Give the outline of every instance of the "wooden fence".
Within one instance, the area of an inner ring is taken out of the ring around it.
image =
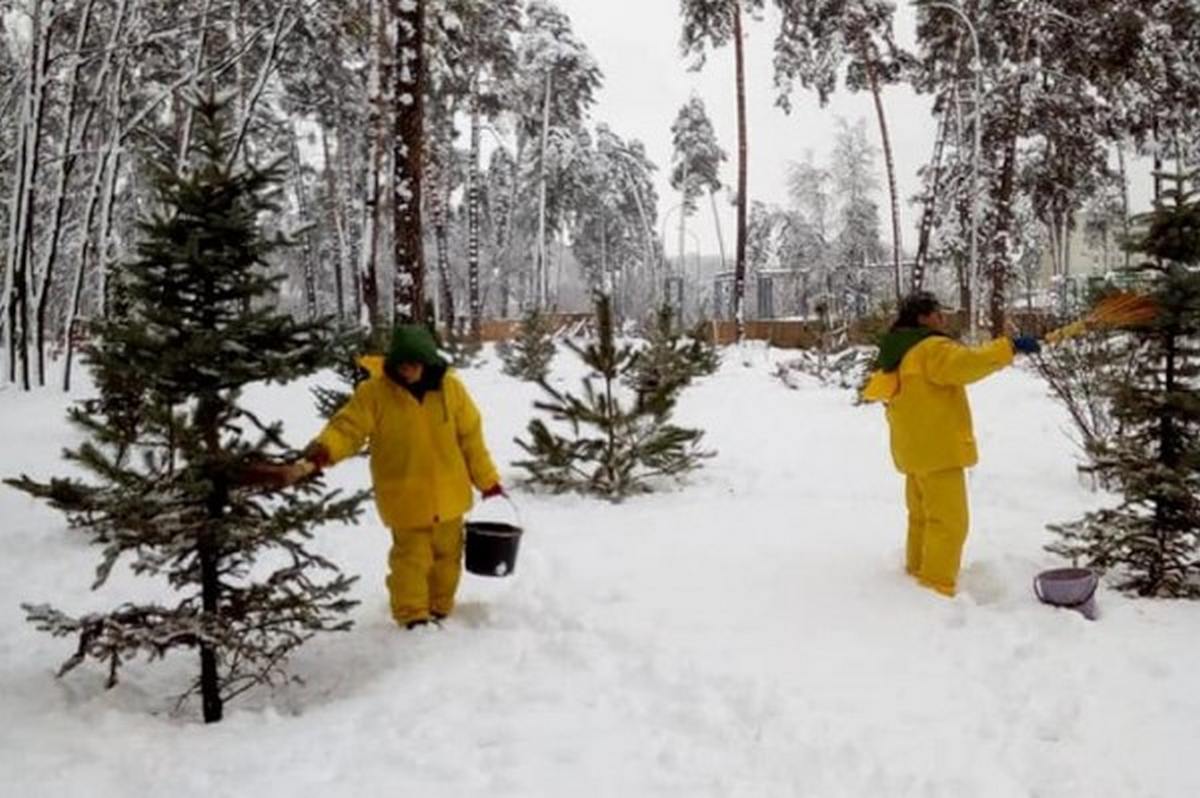
[[[837,343],[872,345],[891,323],[892,317],[867,317],[848,324],[835,327],[831,330],[818,321],[794,320],[752,320],[745,323],[746,339],[767,342],[770,346],[785,349],[804,349],[818,347],[829,336]],[[1060,318],[1044,311],[1028,311],[1020,310],[1009,313],[1010,321],[1022,332],[1041,335],[1065,322]],[[520,330],[521,320],[492,320],[483,322],[481,329],[482,339],[487,342],[507,341],[516,337]],[[708,321],[703,328],[703,338],[720,346],[731,344],[736,340],[736,325],[732,320]],[[549,315],[556,333],[563,334],[586,330],[593,317],[587,313]],[[951,314],[950,324],[953,329],[962,330],[962,319]]]

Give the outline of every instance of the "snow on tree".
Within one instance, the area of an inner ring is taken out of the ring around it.
[[[1064,247],[1075,214],[1109,169],[1105,149],[1152,138],[1161,143],[1172,140],[1180,115],[1194,118],[1200,97],[1200,71],[1194,67],[1200,9],[1185,0],[1158,0],[1148,3],[1112,0],[1064,5],[1050,0],[983,3],[969,15],[982,49],[978,73],[985,101],[976,109],[972,76],[976,54],[964,23],[951,12],[931,4],[919,10],[918,25],[921,65],[912,78],[918,90],[936,93],[935,108],[949,129],[947,177],[938,191],[946,203],[938,223],[959,229],[939,234],[951,252],[965,251],[961,198],[977,195],[980,203],[979,258],[990,283],[989,315],[993,334],[1003,333],[1009,284],[1019,272],[1015,256],[1022,250],[1023,231],[1014,216],[1020,194],[1031,194],[1039,215]],[[981,143],[979,191],[974,190],[971,146],[977,121]]]
[[[1132,367],[1118,379],[1109,381],[1113,414],[1121,426],[1113,437],[1094,442],[1092,455],[1098,475],[1121,494],[1118,506],[1091,512],[1078,521],[1049,527],[1060,537],[1048,550],[1095,568],[1114,571],[1121,587],[1144,596],[1200,597],[1200,427],[1200,240],[1200,201],[1195,193],[1184,193],[1185,178],[1178,177],[1178,189],[1164,192],[1154,210],[1139,220],[1144,227],[1131,248],[1147,260],[1135,268],[1137,278],[1157,303],[1158,317],[1151,325],[1121,334],[1118,351]],[[1195,186],[1199,173],[1186,178]]]
[[[835,195],[840,199],[838,210],[838,233],[833,243],[839,267],[846,270],[863,270],[866,264],[878,262],[883,252],[878,206],[871,196],[878,190],[874,158],[877,152],[867,140],[864,121],[860,119],[853,127],[840,120],[836,137],[831,169]]]
[[[554,211],[550,194],[551,149],[553,140],[561,146],[573,138],[578,127],[582,124],[602,82],[602,73],[586,46],[573,32],[569,17],[549,0],[530,0],[526,10],[525,24],[518,44],[519,84],[517,88],[519,123],[519,151],[525,153],[525,140],[538,139],[534,179],[537,189],[536,246],[529,293],[533,306],[546,308],[549,292],[549,271],[547,257],[547,239],[563,221],[562,215]]]
[[[728,156],[719,146],[713,126],[702,99],[694,95],[680,110],[671,128],[673,147],[671,186],[681,193],[679,257],[681,271],[684,260],[686,229],[686,218],[696,211],[698,197],[702,191],[707,192],[710,199],[723,268],[725,260],[725,249],[715,194],[722,189],[720,171]]]
[[[315,633],[348,629],[344,614],[355,604],[345,596],[353,580],[306,546],[313,527],[356,519],[363,495],[342,498],[312,482],[291,489],[259,484],[265,459],[291,455],[278,424],[258,418],[240,403],[240,391],[251,382],[285,382],[327,365],[328,339],[317,324],[296,322],[277,310],[279,279],[264,268],[267,259],[284,241],[263,237],[257,220],[278,198],[279,164],[261,170],[230,159],[237,135],[223,119],[227,111],[210,98],[196,103],[187,172],[169,160],[154,169],[158,208],[143,222],[137,257],[119,273],[128,307],[98,328],[98,341],[87,355],[102,393],[97,414],[87,402],[70,413],[87,438],[66,457],[91,474],[91,479],[63,478],[44,483],[25,477],[6,482],[60,508],[103,552],[94,585],[104,585],[119,561],[128,558],[135,574],[161,578],[177,598],[125,603],[112,610],[72,617],[45,604],[25,605],[29,620],[55,636],[77,637],[78,649],[61,668],[60,676],[91,659],[106,666],[111,687],[122,665],[140,656],[156,660],[179,648],[199,651],[199,675],[189,691],[201,694],[205,722],[220,721],[225,702],[250,688],[286,679],[285,657]],[[116,400],[138,408],[137,415],[118,424],[103,410]]]
[[[610,299],[602,293],[596,303],[597,338],[585,347],[567,340],[566,344],[593,372],[582,380],[582,396],[559,390],[544,380],[539,383],[549,399],[535,403],[535,408],[546,414],[550,423],[537,417],[528,425],[528,438],[516,441],[529,457],[513,464],[527,471],[526,482],[558,493],[574,491],[618,501],[631,495],[653,491],[661,478],[679,478],[698,467],[709,454],[698,447],[704,432],[675,426],[671,421],[679,386],[670,383],[647,387],[647,392],[623,397],[621,383],[634,377],[637,357],[633,346],[617,344]]]
[[[837,84],[839,69],[846,63],[846,85],[853,91],[868,89],[874,101],[887,173],[891,212],[894,292],[898,302],[903,292],[901,273],[902,241],[899,218],[900,201],[897,193],[894,161],[882,99],[882,85],[899,81],[911,58],[895,45],[893,33],[894,4],[889,0],[776,0],[782,12],[781,28],[775,44],[776,85],[780,92],[780,104],[789,110],[793,82],[817,91],[821,105],[825,105]]]
[[[470,152],[468,158],[467,191],[467,216],[468,232],[467,257],[470,334],[472,340],[479,341],[483,309],[481,265],[481,218],[483,211],[483,179],[480,166],[481,136],[484,122],[494,120],[503,112],[512,110],[512,85],[517,69],[517,56],[514,38],[521,28],[520,0],[461,0],[463,7],[458,11],[462,24],[461,49],[468,67],[468,82],[470,125]]]
[[[657,195],[653,182],[654,167],[640,142],[623,140],[605,125],[597,125],[594,138],[582,132],[577,138],[571,166],[566,172],[572,187],[573,251],[584,270],[588,285],[594,293],[610,285],[620,304],[613,310],[620,316],[638,316],[646,309],[646,299],[655,295],[656,284],[650,279],[659,254],[654,236],[657,223]]]

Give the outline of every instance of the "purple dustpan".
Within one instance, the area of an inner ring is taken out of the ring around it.
[[[1035,577],[1033,585],[1035,594],[1044,603],[1054,606],[1077,610],[1089,620],[1096,620],[1099,614],[1095,599],[1095,594],[1099,580],[1098,575],[1089,569],[1079,568],[1061,568],[1042,572]]]

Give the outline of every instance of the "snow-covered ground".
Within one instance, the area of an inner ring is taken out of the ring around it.
[[[126,667],[119,687],[105,692],[102,669],[88,665],[57,681],[52,673],[74,644],[39,633],[24,622],[19,602],[51,602],[70,612],[109,608],[126,597],[153,595],[158,586],[121,573],[96,594],[88,590],[98,555],[67,530],[60,515],[5,487],[0,496],[0,795],[24,798],[39,796],[490,796],[1200,796],[1200,773],[1190,758],[1200,747],[1200,605],[1130,600],[1105,590],[1098,623],[1036,604],[1029,586],[1034,573],[1057,563],[1043,551],[1045,527],[1105,500],[1079,485],[1064,415],[1032,376],[1013,369],[972,390],[983,464],[970,477],[974,518],[960,596],[950,601],[918,589],[902,572],[902,484],[890,467],[880,409],[852,407],[846,393],[807,385],[793,392],[768,375],[777,353],[755,351],[689,391],[681,402],[681,421],[704,428],[718,455],[682,489],[613,505],[575,497],[517,496],[528,532],[512,579],[464,578],[459,612],[440,631],[401,632],[388,617],[383,579],[388,538],[370,510],[359,527],[326,529],[319,546],[361,579],[354,631],[316,639],[291,660],[303,684],[241,698],[217,727],[202,726],[194,706],[173,713],[173,696],[195,675],[192,657]],[[7,452],[3,474],[62,474],[57,452],[74,440],[57,393],[27,395],[0,389],[0,436]],[[501,375],[493,360],[464,375],[486,415],[487,435],[499,463],[513,461],[537,389]],[[319,426],[305,385],[256,391],[254,402],[284,417],[293,440],[302,444]],[[336,484],[360,488],[368,477],[361,459],[332,472]],[[573,386],[578,367],[560,358],[557,372]],[[477,511],[502,517],[505,508],[490,505]]]

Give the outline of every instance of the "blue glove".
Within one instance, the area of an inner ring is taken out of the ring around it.
[[[1041,345],[1038,339],[1034,336],[1026,335],[1022,334],[1011,338],[1014,351],[1027,355],[1038,354],[1041,350]]]

